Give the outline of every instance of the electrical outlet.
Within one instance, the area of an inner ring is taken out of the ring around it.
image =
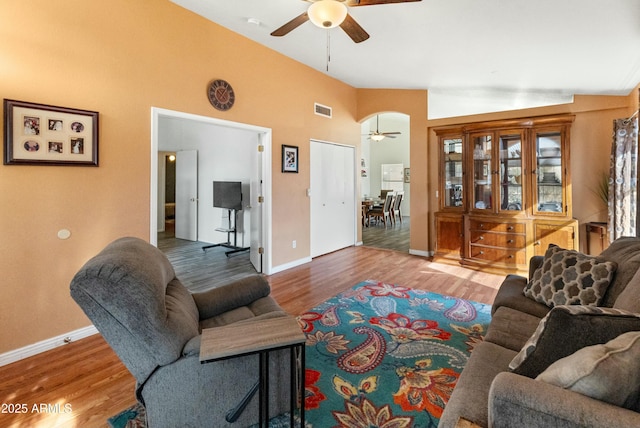
[[[292,248],[293,248],[295,249],[297,245],[297,244],[296,240],[293,240],[292,243]]]

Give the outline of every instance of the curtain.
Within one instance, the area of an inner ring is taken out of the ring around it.
[[[627,119],[616,119],[613,123],[613,141],[611,155],[608,206],[608,225],[610,242],[621,236],[636,236],[637,180],[638,129],[638,119],[635,115]]]

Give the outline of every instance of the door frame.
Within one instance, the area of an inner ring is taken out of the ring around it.
[[[225,120],[155,107],[151,107],[150,178],[150,230],[149,241],[152,245],[157,246],[158,221],[158,171],[159,121],[161,117],[175,118],[206,123],[229,128],[255,132],[259,136],[259,140],[264,148],[261,157],[262,173],[262,186],[264,202],[262,207],[261,240],[264,251],[262,263],[264,273],[268,275],[272,272],[272,169],[271,161],[272,129],[259,126]],[[256,156],[258,156],[256,147]]]

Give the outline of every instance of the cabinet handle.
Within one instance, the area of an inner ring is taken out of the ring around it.
[[[512,243],[515,241],[513,239],[509,239],[508,241],[507,239],[507,243],[511,244]]]
[[[479,255],[483,255],[484,253],[484,251],[480,251],[479,254]]]
[[[482,229],[483,229],[484,225],[483,224],[479,224],[479,228]]]
[[[484,238],[485,237],[481,236],[477,239],[481,241],[482,240],[484,240]]]
[[[512,231],[514,230],[514,226],[508,226],[507,229],[508,231]]]
[[[540,245],[540,242],[539,241],[535,241],[533,245],[538,246]]]
[[[513,259],[514,257],[514,255],[509,255],[508,257],[509,259]]]

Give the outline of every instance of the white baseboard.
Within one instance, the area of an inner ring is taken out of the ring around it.
[[[305,258],[300,259],[281,265],[273,267],[270,273],[270,274],[274,274],[294,267],[311,262],[313,258],[309,257],[305,257]]]
[[[93,325],[61,335],[32,344],[0,355],[0,367],[38,354],[64,345],[69,342],[81,339],[89,336],[98,333],[97,329]]]
[[[409,252],[409,254],[426,257],[430,257],[433,256],[433,252],[431,251],[427,251],[410,249]]]

